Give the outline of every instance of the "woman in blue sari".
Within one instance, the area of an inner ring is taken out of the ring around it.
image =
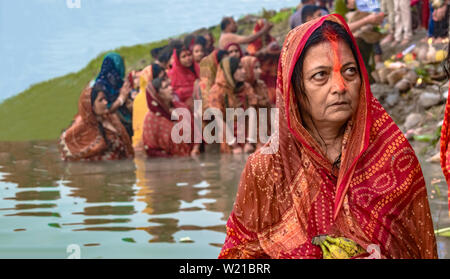
[[[106,54],[103,60],[100,72],[95,81],[105,86],[107,90],[106,95],[106,99],[108,102],[108,108],[111,113],[117,112],[122,124],[123,124],[131,138],[133,134],[132,121],[132,112],[127,105],[127,103],[132,103],[132,94],[129,93],[134,89],[131,83],[128,79],[124,81],[125,73],[125,67],[123,59],[119,54],[113,52]]]

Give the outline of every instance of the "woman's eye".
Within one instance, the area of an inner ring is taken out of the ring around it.
[[[355,76],[353,75],[357,74],[357,70],[356,67],[351,67],[347,68],[344,72],[345,75],[350,76]]]
[[[327,74],[325,71],[321,71],[317,73],[312,76],[313,79],[318,80],[320,81],[325,79]]]

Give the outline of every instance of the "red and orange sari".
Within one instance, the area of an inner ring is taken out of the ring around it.
[[[411,146],[387,113],[371,93],[366,69],[358,52],[358,58],[363,78],[358,108],[344,135],[342,160],[339,168],[334,168],[318,144],[303,126],[291,82],[293,70],[306,42],[311,34],[326,20],[338,22],[351,34],[343,18],[337,15],[329,15],[304,24],[294,29],[287,35],[280,58],[277,85],[277,106],[280,111],[278,136],[270,139],[278,143],[272,154],[266,155],[259,151],[250,156],[242,175],[233,210],[227,224],[227,236],[219,258],[323,258],[321,249],[310,242],[314,236],[326,234],[335,237],[345,237],[354,241],[366,250],[372,244],[380,246],[382,258],[437,258],[436,244],[425,184],[420,165]]]
[[[226,113],[226,108],[241,108],[245,110],[251,106],[255,107],[257,104],[257,99],[252,87],[248,83],[244,83],[239,89],[236,89],[236,84],[232,76],[229,60],[228,56],[222,60],[221,65],[218,69],[215,83],[211,89],[209,95],[209,103],[210,107],[219,109],[222,113],[225,121]],[[221,153],[231,153],[231,147],[224,141],[221,145]],[[236,122],[234,126],[235,130],[235,137],[237,134],[237,126]]]
[[[448,185],[449,185],[448,197],[449,205],[449,213],[450,211],[450,129],[449,125],[450,117],[450,103],[448,98],[445,109],[444,119],[441,131],[440,148],[441,146],[440,155],[440,161],[443,172]],[[449,92],[450,94],[450,89]]]
[[[81,94],[78,104],[78,113],[75,117],[74,121],[70,127],[61,134],[59,141],[59,148],[63,160],[68,161],[91,161],[110,160],[130,158],[134,156],[134,152],[131,143],[130,139],[125,128],[116,114],[108,114],[102,118],[102,125],[108,142],[106,142],[99,128],[99,121],[93,111],[91,101],[91,87],[86,87]]]
[[[143,135],[144,149],[149,157],[161,157],[184,156],[189,156],[192,148],[192,143],[174,143],[171,137],[172,128],[174,127],[175,123],[171,119],[171,110],[162,102],[153,86],[149,84],[146,91],[146,97],[149,110],[145,118]],[[182,108],[189,109],[184,103],[173,101],[173,108]],[[191,116],[191,125],[193,120]]]

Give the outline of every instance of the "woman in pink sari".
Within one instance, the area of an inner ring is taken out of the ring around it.
[[[306,23],[294,29],[287,35],[280,58],[276,100],[279,111],[279,128],[266,146],[270,150],[258,151],[249,157],[241,179],[233,210],[227,224],[227,236],[219,258],[367,258],[371,254],[379,258],[437,258],[436,243],[424,179],[419,163],[411,146],[387,113],[371,93],[366,70],[355,41],[344,19],[337,15],[330,15]],[[339,243],[347,244],[352,248],[348,255],[334,247]]]

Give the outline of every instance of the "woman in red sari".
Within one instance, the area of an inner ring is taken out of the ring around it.
[[[172,111],[177,108],[185,109],[190,113],[189,109],[185,104],[174,99],[172,86],[170,84],[170,80],[166,77],[155,79],[147,86],[146,97],[149,110],[144,121],[143,141],[145,151],[149,157],[161,157],[184,156],[189,156],[192,149],[192,144],[183,142],[179,143],[175,143],[172,138],[172,130],[175,124],[171,119]],[[191,117],[191,132],[192,130],[192,115]],[[191,143],[192,141],[192,134],[191,136]]]
[[[181,47],[173,50],[172,58],[173,60],[172,69],[167,73],[171,80],[174,93],[178,96],[179,100],[187,105],[192,111],[193,102],[192,97],[194,84],[200,73],[200,69],[198,64],[194,62],[192,52],[186,47]]]
[[[325,237],[334,240],[346,239],[358,252],[355,257],[366,257],[376,249],[380,258],[437,258],[436,243],[423,175],[413,149],[387,113],[371,93],[368,76],[355,42],[344,19],[337,15],[330,15],[306,23],[294,29],[287,35],[280,58],[277,86],[277,106],[280,113],[278,135],[270,139],[278,143],[278,148],[273,148],[271,154],[264,155],[259,151],[249,157],[241,179],[234,207],[227,223],[227,235],[219,258],[330,258],[330,251],[316,245]]]
[[[107,106],[107,102],[105,93],[107,89],[102,83],[98,82],[93,86],[85,88],[80,97],[78,105],[78,113],[70,127],[62,133],[59,142],[59,146],[63,161],[92,161],[109,160],[131,158],[134,154],[130,139],[126,130],[115,113],[109,113]]]
[[[448,98],[447,99],[443,123],[441,130],[440,149],[441,147],[440,154],[440,161],[443,172],[449,188],[448,195],[448,201],[449,213],[450,211],[450,129],[449,125],[450,117],[450,102]],[[450,55],[447,55],[447,58],[444,60],[443,65],[448,79],[450,79]],[[448,46],[450,48],[450,41]]]

